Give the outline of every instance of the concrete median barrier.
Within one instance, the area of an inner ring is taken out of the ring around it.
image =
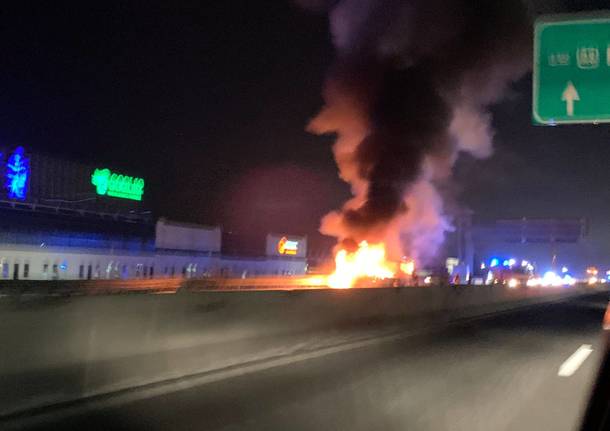
[[[450,319],[471,317],[540,302],[547,302],[598,291],[587,287],[543,289],[509,289],[501,287],[467,286],[461,287],[441,287],[235,292],[192,292],[181,290],[171,295],[99,295],[95,296],[41,295],[7,294],[0,299],[0,344],[3,350],[0,365],[0,417],[29,409],[107,393],[224,368],[378,336],[407,328],[444,322]]]

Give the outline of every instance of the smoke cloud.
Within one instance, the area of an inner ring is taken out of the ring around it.
[[[367,240],[374,242],[385,241],[393,258],[407,254],[423,262],[433,257],[451,226],[449,217],[445,214],[438,185],[451,180],[452,168],[461,151],[482,159],[492,154],[493,131],[488,107],[499,101],[509,84],[527,71],[529,66],[530,25],[525,6],[518,0],[489,1],[453,0],[340,0],[326,3],[336,55],[323,90],[325,105],[307,128],[317,134],[335,133],[337,137],[333,149],[340,177],[351,185],[353,196],[341,209],[330,213],[323,218],[320,230],[346,244]],[[323,7],[323,2],[316,0],[311,4],[318,10]]]

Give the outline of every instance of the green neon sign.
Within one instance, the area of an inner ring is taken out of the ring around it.
[[[104,195],[119,198],[141,201],[144,191],[145,179],[138,178],[116,173],[106,168],[102,169],[95,169],[91,177],[91,182],[96,188],[97,195]]]

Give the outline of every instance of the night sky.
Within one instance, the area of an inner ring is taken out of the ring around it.
[[[304,11],[289,1],[243,1],[101,2],[34,2],[28,7],[18,2],[0,11],[1,66],[0,71],[0,144],[8,146],[23,145],[28,149],[110,167],[147,178],[147,206],[160,216],[206,224],[221,224],[225,230],[308,234],[316,247],[323,247],[315,235],[320,216],[341,204],[348,195],[348,188],[338,178],[331,151],[332,138],[309,135],[303,128],[323,103],[320,94],[326,69],[334,58],[326,16]],[[610,241],[610,125],[539,128],[531,125],[531,75],[514,85],[506,100],[495,108],[496,150],[492,158],[481,162],[465,158],[458,163],[453,194],[481,219],[522,216],[590,218],[593,232]],[[537,1],[532,9],[537,12],[581,10],[597,7],[604,1]]]

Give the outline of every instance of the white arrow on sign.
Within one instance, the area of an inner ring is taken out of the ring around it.
[[[566,101],[566,111],[568,116],[574,116],[574,101],[580,101],[579,95],[575,87],[571,81],[568,81],[567,85],[565,89],[562,94],[562,101]]]

